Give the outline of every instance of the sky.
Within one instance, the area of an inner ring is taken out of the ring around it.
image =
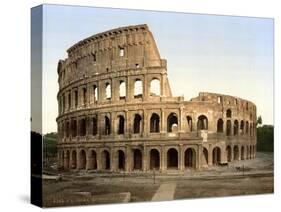
[[[56,119],[58,115],[58,106],[57,99],[58,85],[57,64],[59,60],[67,57],[67,49],[79,41],[95,34],[115,28],[128,25],[147,24],[153,35],[162,58],[167,60],[168,77],[173,96],[184,96],[186,101],[196,97],[200,91],[219,93],[236,96],[249,100],[255,103],[257,107],[257,114],[262,116],[263,124],[273,124],[274,120],[273,115],[273,80],[274,74],[273,57],[274,44],[273,35],[274,23],[273,19],[244,17],[211,15],[134,10],[54,5],[43,5],[43,133],[53,132],[57,130]]]

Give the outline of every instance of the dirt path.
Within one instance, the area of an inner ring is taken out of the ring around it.
[[[151,200],[154,201],[159,201],[172,200],[174,199],[174,195],[176,187],[176,183],[163,183],[165,184],[160,184],[162,185],[158,188],[157,192],[156,192]]]

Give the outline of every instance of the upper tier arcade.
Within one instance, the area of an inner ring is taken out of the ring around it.
[[[158,72],[166,72],[166,60],[162,60],[161,58],[152,34],[149,30],[147,25],[140,25],[116,28],[102,33],[97,34],[80,41],[68,49],[68,57],[64,60],[60,60],[58,65],[59,83],[60,89],[80,79],[92,77],[106,78],[107,74],[120,71],[128,71],[133,70],[137,71],[144,70],[147,72],[153,72],[158,71],[150,68],[159,68]]]

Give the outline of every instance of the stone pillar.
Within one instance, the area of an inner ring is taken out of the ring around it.
[[[98,100],[99,102],[103,102],[104,100],[105,87],[103,82],[99,81],[98,82],[98,86],[97,84],[98,88]]]
[[[166,133],[165,118],[164,117],[165,115],[164,110],[165,109],[161,108],[160,121],[160,133]]]
[[[161,155],[160,170],[162,171],[166,171],[167,169],[166,158],[165,147],[163,146],[161,146]]]
[[[146,101],[147,101],[147,100],[149,96],[150,87],[150,83],[148,81],[146,73],[143,78],[143,82],[142,80],[143,84],[143,100]]]
[[[149,124],[150,122],[147,111],[145,110],[143,110],[143,133],[144,137],[147,137],[150,130],[149,129]]]
[[[164,75],[162,72],[161,74],[160,81],[161,79],[160,84],[160,96],[164,96]]]
[[[143,167],[142,165],[143,171],[147,171],[148,169],[148,163],[147,165],[148,161],[147,157],[148,159],[147,152],[147,148],[145,144],[144,143],[143,150],[143,162],[142,160]]]
[[[119,80],[112,80],[111,83],[111,97],[112,103],[115,103],[119,101],[120,93],[119,94],[120,88],[120,84]]]
[[[126,101],[129,102],[133,100],[134,98],[134,82],[130,77],[126,77]]]
[[[202,144],[199,144],[197,150],[196,157],[197,155],[196,160],[196,167],[194,168],[199,169],[203,166],[202,165],[203,150],[203,148]]]
[[[178,118],[179,122],[178,124],[179,128],[178,126],[179,130],[177,131],[181,132],[184,132],[183,127],[184,120],[183,119],[183,111],[184,107],[182,106],[181,105],[179,112],[179,120]]]
[[[93,94],[93,89],[92,85],[88,83],[86,86],[87,93],[86,94],[87,101],[86,102],[86,107],[90,107],[91,101],[91,99],[93,95],[92,92]]]
[[[209,166],[213,165],[213,153],[212,155],[213,151],[213,148],[209,148],[208,153],[208,164]]]
[[[75,91],[78,89],[73,89],[71,93],[71,99],[72,103],[71,106],[71,110],[74,109],[75,109]]]
[[[131,154],[131,150],[129,146],[126,146],[125,153],[126,155],[125,156],[126,160],[125,169],[126,172],[130,172],[131,170],[131,162],[132,158]]]
[[[116,171],[116,157],[115,159],[116,156],[114,150],[113,146],[112,148],[111,146],[110,153],[110,171]]]
[[[96,155],[97,165],[97,170],[101,170],[102,168],[101,154],[101,150],[100,149],[96,151]]]
[[[226,151],[226,147],[223,145],[222,147],[224,148],[221,148],[221,163],[227,163],[227,156]],[[238,149],[238,153],[239,155],[239,151]]]
[[[184,155],[185,157],[183,150],[183,145],[181,144],[179,144],[179,158],[178,156],[179,160],[179,164],[178,168],[180,171],[184,171],[185,167],[184,160]]]
[[[127,108],[125,111],[125,118],[124,116],[125,120],[125,124],[124,135],[127,137],[129,135],[130,131],[130,122],[128,110]]]
[[[241,149],[238,145],[238,161],[242,160],[241,159]]]
[[[83,94],[81,86],[79,87],[78,88],[78,106],[76,107],[80,108],[82,105],[82,98]]]

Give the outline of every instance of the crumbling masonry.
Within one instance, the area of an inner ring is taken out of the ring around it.
[[[213,93],[199,93],[199,96],[185,102],[183,97],[173,97],[167,76],[167,60],[161,59],[154,38],[147,25],[137,25],[115,29],[94,35],[79,42],[67,50],[68,58],[58,62],[59,90],[57,97],[59,108],[59,115],[57,119],[58,133],[58,155],[59,167],[69,170],[90,170],[118,172],[122,171],[126,172],[158,170],[164,172],[170,169],[181,171],[188,169],[199,169],[214,165],[224,164],[236,160],[242,160],[254,158],[256,154],[256,107],[252,102],[236,97]]]

